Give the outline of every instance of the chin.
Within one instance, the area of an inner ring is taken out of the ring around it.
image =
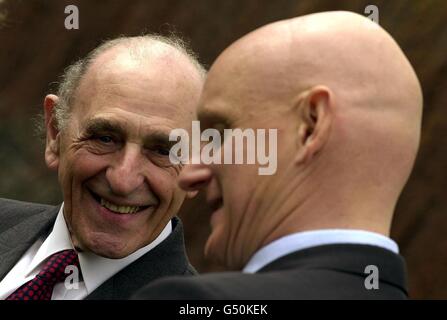
[[[218,244],[218,239],[216,239],[214,234],[212,233],[209,237],[205,245],[204,254],[204,255],[206,259],[226,268],[227,269],[228,268],[227,263],[227,261],[225,261],[225,252],[224,247],[219,247]]]
[[[99,256],[111,259],[118,259],[125,258],[136,250],[132,251],[128,246],[126,246],[127,241],[110,235],[101,233],[102,234],[98,234],[90,235],[90,239],[87,240],[84,247],[89,251]]]

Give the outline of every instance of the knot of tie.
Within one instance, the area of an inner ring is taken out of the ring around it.
[[[48,285],[63,282],[68,274],[65,273],[67,266],[75,266],[79,269],[79,262],[77,254],[74,250],[66,250],[53,254],[36,277],[44,282]]]
[[[41,271],[31,280],[19,288],[8,297],[7,300],[50,300],[51,298],[54,287],[57,283],[63,282],[70,273],[65,271],[68,266],[73,266],[79,269],[80,267],[77,253],[73,250],[65,250],[53,254],[45,264]]]

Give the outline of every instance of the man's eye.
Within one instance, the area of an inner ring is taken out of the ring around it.
[[[156,147],[155,149],[155,153],[156,152],[161,155],[164,156],[168,156],[170,153],[170,149],[166,147]]]
[[[112,142],[113,142],[113,138],[110,136],[100,136],[96,139],[103,143],[108,144]]]

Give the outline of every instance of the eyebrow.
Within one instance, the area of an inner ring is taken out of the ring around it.
[[[122,124],[116,121],[102,118],[95,118],[87,121],[85,132],[86,131],[88,135],[94,135],[100,133],[113,133],[125,137],[127,136],[126,129]],[[151,128],[151,132],[147,133],[142,139],[144,145],[153,145],[157,144],[160,145],[167,146],[175,144],[175,141],[169,141],[169,133],[164,130],[153,128]]]
[[[121,124],[111,120],[100,118],[95,118],[97,119],[92,119],[88,120],[85,127],[85,131],[89,134],[96,134],[102,132],[109,132],[118,134],[123,135],[125,135],[125,129]]]
[[[164,131],[159,130],[155,130],[148,135],[143,138],[144,145],[157,145],[168,146],[172,146],[177,142],[175,141],[169,141],[169,134]]]
[[[197,118],[204,126],[202,127],[208,127],[213,124],[219,123],[223,124],[227,126],[230,126],[230,119],[226,116],[218,112],[210,110],[205,110],[207,111],[201,111],[197,114]]]

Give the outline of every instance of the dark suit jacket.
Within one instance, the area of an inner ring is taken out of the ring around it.
[[[189,262],[185,250],[183,236],[183,230],[181,222],[178,218],[173,218],[173,232],[160,244],[109,279],[89,295],[86,299],[127,299],[146,284],[158,278],[171,275],[192,275],[197,273]],[[12,200],[0,199],[0,282],[28,249],[40,236],[49,234],[53,226],[60,207],[21,202]]]
[[[146,287],[132,298],[137,299],[223,299],[227,300],[298,299],[407,299],[404,261],[402,257],[382,248],[365,245],[339,244],[319,246],[295,252],[270,263],[255,274],[245,274],[234,272],[218,273],[189,278],[170,277],[156,281]],[[377,265],[379,272],[379,290],[367,290],[365,286],[365,279],[369,274],[364,273],[366,265]]]

